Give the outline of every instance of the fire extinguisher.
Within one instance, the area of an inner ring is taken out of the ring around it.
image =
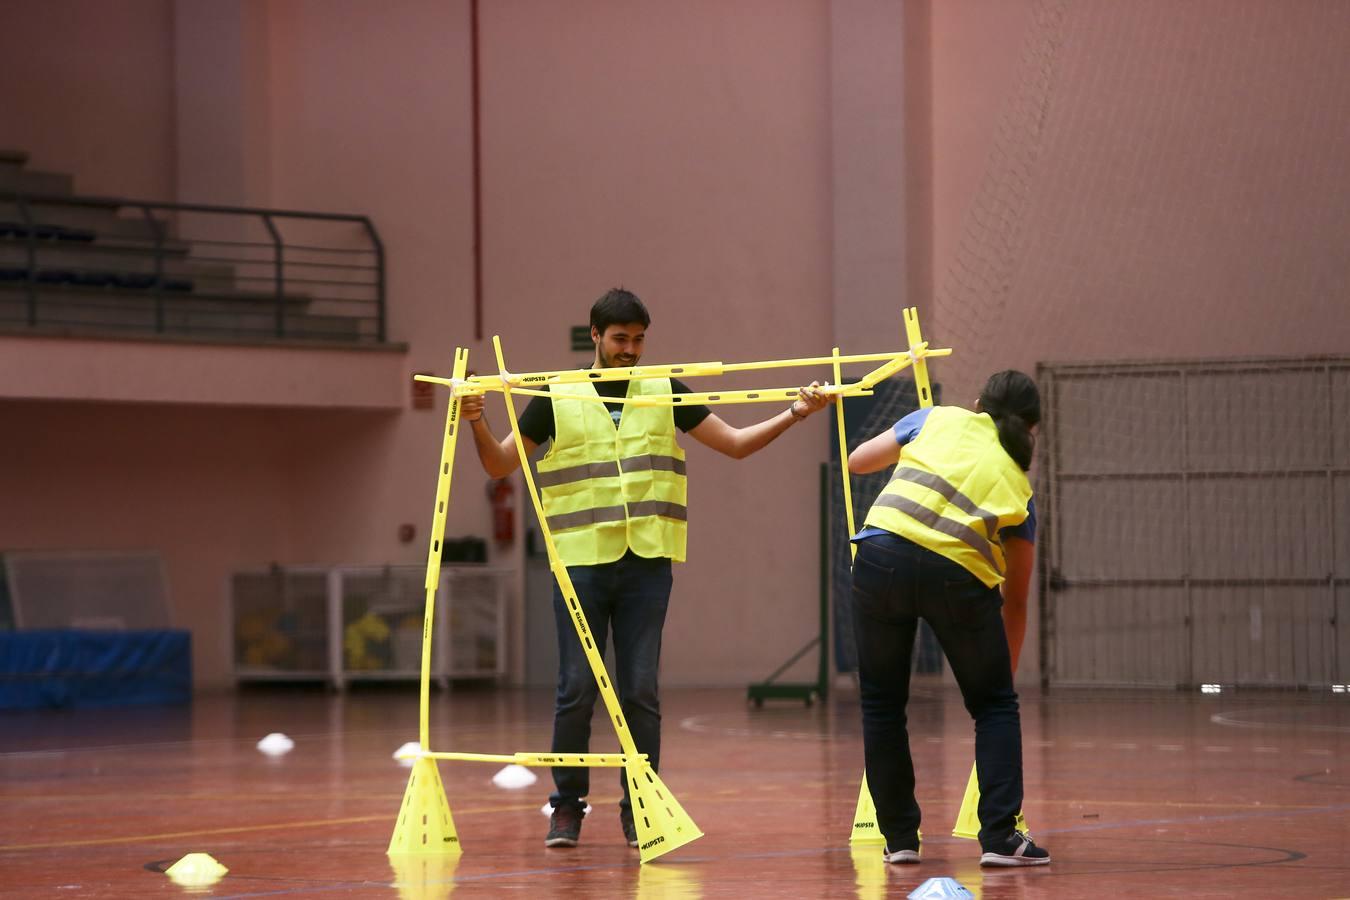
[[[493,533],[494,540],[500,545],[510,545],[514,538],[514,504],[513,500],[514,488],[509,478],[493,479],[488,483],[487,492],[492,511]]]

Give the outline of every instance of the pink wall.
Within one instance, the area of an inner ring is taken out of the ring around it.
[[[567,349],[568,326],[585,323],[590,303],[610,286],[622,283],[642,296],[653,314],[647,362],[732,361],[826,354],[830,347],[828,9],[819,3],[642,4],[513,2],[483,4],[485,249],[488,333],[500,333],[518,369],[576,365]],[[679,568],[664,648],[664,669],[671,683],[737,683],[770,671],[815,632],[816,463],[828,452],[824,417],[801,426],[751,460],[729,461],[687,439],[690,477],[690,562]],[[773,406],[717,409],[729,422],[747,424],[780,410]],[[810,374],[781,370],[738,381],[744,387],[790,384]],[[696,382],[695,390],[730,384],[729,380]]]
[[[174,132],[172,9],[171,0],[134,0],[113,4],[90,0],[51,0],[47,2],[6,2],[0,10],[0,28],[4,49],[0,81],[0,148],[30,152],[30,168],[76,175],[76,190],[86,193],[174,200]]]
[[[934,3],[935,250],[942,327],[1002,361],[1031,366],[1036,360],[1322,353],[1343,351],[1350,342],[1350,317],[1343,315],[1343,289],[1350,267],[1342,236],[1350,225],[1350,206],[1335,186],[1350,148],[1350,122],[1342,113],[1350,80],[1350,8],[1334,2],[1300,4],[1297,16],[1282,4],[1255,0],[1182,4],[1151,0],[1136,3],[1024,4],[999,6],[1003,19],[991,19],[988,3]]]
[[[1350,230],[1350,206],[1339,186],[1350,150],[1350,121],[1344,114],[1350,77],[1350,7],[1330,1],[1289,5],[1261,0],[1195,2],[986,3],[959,0],[932,4],[934,209],[935,333],[959,352],[940,368],[952,402],[970,400],[986,373],[1010,365],[1030,370],[1044,361],[1191,358],[1344,353],[1350,345],[1344,286],[1350,278],[1344,235]],[[1149,398],[1141,394],[1121,417],[1148,417]]]
[[[0,523],[0,547],[15,550],[159,550],[165,559],[173,624],[193,631],[195,672],[199,682],[214,683],[227,668],[225,578],[232,569],[290,557],[290,510],[287,503],[288,447],[274,436],[284,415],[258,411],[214,411],[198,407],[5,401],[0,401],[0,417],[10,438],[0,443],[0,494],[5,498]]]
[[[484,3],[481,22],[486,336],[498,333],[515,368],[575,366],[567,341],[569,326],[585,322],[590,302],[612,284],[625,283],[648,300],[655,315],[649,361],[804,355],[828,352],[827,147],[824,7],[767,5],[682,7]],[[393,17],[364,4],[294,3],[274,8],[270,33],[274,203],[305,208],[361,209],[373,215],[391,249],[391,334],[410,341],[409,367],[445,371],[454,345],[466,344],[479,371],[496,371],[489,344],[473,339],[472,308],[467,4],[407,4]],[[823,419],[815,434],[794,435],[753,462],[737,464],[695,451],[693,559],[678,583],[685,602],[672,617],[667,667],[675,681],[727,681],[784,657],[812,632],[814,590],[781,568],[785,558],[814,558],[814,463],[826,447]],[[366,561],[420,561],[443,414],[412,414],[366,453],[318,460],[296,501],[329,510],[300,545]],[[466,446],[456,470],[450,532],[483,533],[488,520],[481,472]],[[760,521],[802,521],[772,548],[725,540],[730,523],[716,521],[724,497],[740,530]],[[709,646],[693,639],[715,612],[729,636]],[[420,538],[412,548],[394,544],[392,522],[416,522]],[[776,627],[747,666],[744,634]],[[770,409],[723,411],[731,421],[750,422]],[[494,399],[489,419],[504,434],[505,417]],[[351,485],[342,497],[331,497],[331,483]]]
[[[375,3],[300,1],[270,6],[268,31],[271,203],[290,208],[364,212],[373,218],[387,247],[390,337],[409,344],[404,370],[448,373],[455,345],[471,342],[471,247],[467,4],[420,0],[399,4],[397,16]],[[295,489],[295,504],[318,512],[296,546],[301,556],[367,563],[424,563],[446,396],[438,392],[435,411],[408,411],[389,429],[359,444],[316,454]],[[480,477],[467,467],[468,456],[453,485],[454,513],[448,533],[484,533],[489,520]],[[397,526],[414,523],[418,538],[408,546],[397,541]]]
[[[903,109],[904,163],[897,179],[887,153],[834,154],[835,141],[866,139],[863,120],[834,121],[839,57],[887,51],[885,40],[855,41],[830,27],[842,1],[713,3],[498,0],[482,3],[483,243],[486,335],[501,334],[513,369],[568,367],[584,359],[568,350],[568,331],[604,289],[621,282],[648,300],[654,316],[647,361],[742,360],[827,353],[841,321],[899,321],[898,297],[830,297],[837,280],[831,242],[863,230],[832,186],[882,184],[903,210],[904,287],[934,340],[958,351],[933,369],[953,402],[965,400],[990,369],[1062,359],[1336,352],[1350,345],[1350,317],[1343,314],[1350,208],[1336,189],[1350,146],[1343,85],[1349,84],[1350,6],[1309,0],[1295,17],[1274,0],[1110,3],[1038,0],[911,2],[902,18],[903,78],[877,77],[855,108]],[[235,86],[243,137],[231,150],[231,177],[271,205],[370,213],[389,245],[390,335],[409,351],[355,391],[388,413],[298,412],[295,407],[342,405],[285,395],[291,411],[5,402],[53,448],[11,485],[27,506],[0,541],[95,546],[122,535],[119,484],[129,471],[149,499],[124,536],[165,546],[185,619],[206,630],[219,620],[211,598],[230,566],[271,561],[422,562],[443,413],[406,410],[406,378],[413,370],[447,371],[453,347],[466,344],[479,371],[495,370],[488,343],[472,335],[468,1],[407,0],[392,9],[358,0],[223,1],[236,19],[239,57],[269,77]],[[830,453],[822,418],[795,429],[755,459],[736,463],[691,446],[691,562],[680,570],[666,645],[667,683],[740,683],[768,672],[815,631],[816,464]],[[39,165],[76,172],[84,190],[170,196],[177,147],[202,133],[176,133],[172,6],[165,3],[98,4],[8,4],[4,16],[24,38],[0,65],[0,144],[34,151]],[[207,550],[178,525],[194,512],[171,508],[184,483],[206,482],[238,544]],[[484,533],[489,517],[470,447],[460,448],[449,533]],[[86,430],[120,451],[43,498],[30,486],[64,479],[72,453],[53,435]],[[111,397],[186,402],[211,386],[205,379],[170,397],[154,391],[165,371],[148,361]],[[112,424],[130,409],[154,443],[183,451],[146,467]],[[39,55],[75,80],[16,86]],[[823,372],[785,372],[716,382],[719,386],[789,384]],[[755,421],[777,407],[718,410],[735,424]],[[203,682],[225,680],[224,657],[204,657]],[[209,183],[216,170],[204,161],[182,183]],[[219,439],[199,458],[195,450],[208,421]],[[217,452],[245,461],[221,480]],[[897,71],[885,56],[848,71]],[[396,540],[402,522],[419,528],[413,545]],[[500,435],[505,419],[495,397],[488,415]],[[42,37],[60,23],[65,42]]]

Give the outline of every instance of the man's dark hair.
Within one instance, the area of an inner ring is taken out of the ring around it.
[[[623,288],[614,288],[607,292],[593,304],[590,314],[590,323],[602,336],[609,325],[639,322],[645,327],[650,326],[650,316],[645,306],[635,294]]]
[[[1038,424],[1041,417],[1040,396],[1035,382],[1028,376],[1016,370],[1006,370],[990,376],[979,397],[981,409],[992,417],[996,424],[1000,441],[1005,451],[1024,471],[1029,469],[1034,452],[1035,440],[1029,429]]]

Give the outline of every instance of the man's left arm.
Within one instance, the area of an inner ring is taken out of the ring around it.
[[[813,382],[809,385],[800,389],[798,397],[788,409],[770,418],[753,425],[740,428],[730,425],[715,414],[710,414],[698,425],[686,432],[700,443],[734,459],[743,459],[766,446],[796,423],[829,405],[833,398],[819,391],[819,382]]]

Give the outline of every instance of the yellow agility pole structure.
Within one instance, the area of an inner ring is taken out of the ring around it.
[[[926,356],[947,356],[951,350],[928,350],[926,343],[913,338],[907,351],[841,356],[837,347],[830,356],[728,364],[716,362],[590,370],[564,370],[513,374],[507,371],[499,337],[492,338],[500,374],[493,376],[467,376],[468,349],[456,348],[451,378],[418,374],[415,379],[451,387],[439,469],[427,567],[419,717],[419,749],[407,755],[414,763],[388,853],[393,857],[409,854],[459,855],[461,847],[436,765],[438,760],[502,763],[530,766],[604,767],[624,768],[634,809],[641,861],[645,863],[703,836],[698,828],[654,771],[646,755],[638,753],[566,568],[558,554],[523,447],[516,444],[530,498],[540,524],[551,569],[557,581],[620,744],[620,753],[531,753],[498,754],[436,751],[430,748],[429,707],[431,648],[436,594],[462,397],[501,391],[512,430],[519,433],[512,394],[553,396],[540,388],[555,384],[681,376],[694,377],[775,368],[832,364],[835,378],[820,390],[835,397],[868,396],[876,383],[910,366],[921,367]],[[714,404],[774,402],[797,399],[798,387],[620,398],[575,398],[607,402],[633,402],[642,405]],[[841,384],[840,365],[865,362],[882,363],[858,382],[846,387]]]

